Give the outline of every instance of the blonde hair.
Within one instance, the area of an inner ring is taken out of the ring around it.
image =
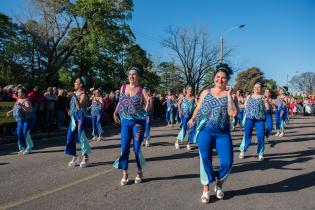
[[[58,92],[58,96],[66,96],[66,93],[64,89],[59,89]]]

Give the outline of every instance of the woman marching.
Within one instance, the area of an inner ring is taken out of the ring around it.
[[[264,92],[265,110],[266,115],[265,122],[266,129],[265,130],[265,138],[266,142],[267,142],[270,135],[272,131],[273,124],[272,113],[273,109],[273,105],[272,100],[270,96],[270,90],[268,89],[267,88]]]
[[[235,117],[237,114],[237,110],[236,105],[232,98],[231,88],[226,87],[232,71],[226,63],[218,65],[214,74],[214,79],[215,87],[202,91],[198,104],[188,124],[192,127],[196,123],[196,138],[198,143],[200,158],[200,175],[201,183],[203,186],[203,193],[201,197],[202,203],[208,203],[210,198],[209,184],[216,181],[214,191],[218,199],[223,199],[224,195],[222,188],[223,184],[229,176],[232,167],[233,159],[233,149],[230,131],[230,117]],[[218,172],[213,171],[212,158],[212,151],[215,145],[220,161],[220,168]]]
[[[133,139],[134,150],[135,154],[138,171],[135,179],[135,183],[137,184],[142,182],[143,176],[142,168],[145,162],[141,150],[141,145],[144,138],[145,127],[146,111],[152,111],[153,107],[152,101],[151,97],[143,93],[143,89],[139,85],[139,80],[142,75],[143,70],[137,67],[132,67],[129,71],[128,76],[129,84],[125,84],[121,87],[120,94],[119,102],[114,113],[114,119],[116,123],[121,123],[121,154],[119,158],[114,162],[114,168],[123,170],[123,176],[121,180],[121,185],[125,185],[129,183],[128,174],[128,165],[130,148],[131,144],[131,140]],[[120,120],[117,115],[119,112]]]
[[[284,135],[284,131],[286,120],[288,103],[288,99],[286,95],[285,94],[285,90],[284,88],[280,88],[279,90],[279,94],[275,102],[276,110],[275,114],[276,126],[277,133],[274,135],[277,136],[281,137]]]
[[[104,106],[103,99],[101,94],[101,90],[97,89],[93,92],[94,95],[91,106],[92,127],[93,128],[92,135],[93,136],[92,140],[94,140],[101,141],[103,130],[101,124],[101,120],[104,113]]]
[[[166,105],[166,115],[167,127],[173,127],[174,116],[173,116],[175,105],[175,95],[170,91],[169,90],[168,95],[166,101],[164,102]]]
[[[145,144],[143,143],[144,146],[149,147],[150,143],[150,130],[153,119],[153,110],[151,111],[146,111],[146,122],[145,137],[146,139]],[[150,98],[150,104],[154,104],[153,103],[151,95],[151,92],[149,88],[145,87],[142,89],[144,90],[144,94],[145,98]]]
[[[87,109],[88,97],[86,91],[86,82],[84,78],[80,77],[75,80],[74,87],[75,91],[71,94],[69,115],[70,117],[70,122],[68,130],[66,146],[65,150],[65,154],[73,157],[69,163],[69,167],[74,167],[79,165],[81,168],[88,167],[89,163],[88,159],[91,152],[91,149],[87,138],[85,133],[85,129],[87,124]],[[76,154],[76,135],[81,147],[81,152],[83,157],[81,163],[79,158]]]
[[[23,154],[24,155],[32,153],[33,143],[30,132],[32,128],[36,121],[36,118],[35,113],[32,107],[31,102],[27,96],[27,91],[24,87],[20,87],[17,91],[17,100],[12,110],[8,112],[7,111],[7,116],[9,116],[13,113],[13,116],[17,122],[17,129],[18,142],[19,154]]]
[[[244,111],[245,105],[244,107],[245,101],[243,95],[242,95],[240,90],[239,89],[236,93],[236,99],[237,97],[239,111],[236,117],[234,118],[233,119],[233,123],[232,130],[235,130],[237,124],[239,124],[241,129],[243,127],[242,120],[243,122]]]
[[[261,93],[261,83],[256,83],[254,86],[253,94],[248,95],[245,102],[245,108],[246,120],[244,128],[244,134],[242,142],[240,146],[240,150],[239,159],[243,159],[246,152],[251,142],[252,136],[252,131],[255,125],[258,139],[257,149],[257,153],[259,160],[263,160],[264,158],[264,152],[265,146],[264,142],[265,132],[265,104],[264,97]]]
[[[191,118],[193,113],[196,106],[196,101],[192,94],[192,88],[189,84],[187,87],[186,85],[186,95],[178,102],[179,112],[179,117],[181,118],[182,122],[182,126],[180,131],[177,137],[177,139],[175,143],[175,147],[176,149],[180,149],[179,142],[182,144],[185,137],[188,126],[188,122]],[[193,143],[194,133],[195,128],[193,125],[190,129],[188,137],[187,150],[191,150],[190,143]]]

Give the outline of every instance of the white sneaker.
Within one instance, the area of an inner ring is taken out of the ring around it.
[[[79,157],[73,157],[73,158],[68,164],[69,167],[73,167],[78,166],[80,165],[80,161]]]
[[[83,158],[80,164],[81,169],[82,168],[85,168],[89,166],[89,162],[87,158]]]
[[[180,149],[180,147],[178,143],[175,143],[175,147],[176,149]]]
[[[191,149],[191,148],[190,144],[187,144],[187,150],[190,151]]]
[[[31,154],[33,152],[29,149],[25,149],[27,150],[24,150],[23,155]]]
[[[102,140],[102,137],[100,135],[97,139],[98,142]]]
[[[138,173],[135,179],[135,184],[140,184],[142,182],[142,178]]]
[[[149,145],[149,141],[146,141],[146,142],[145,146],[148,147],[149,147],[150,143]]]
[[[207,204],[205,203],[209,203],[210,197],[210,192],[203,192],[202,196],[201,197],[201,202]]]
[[[258,158],[261,162],[262,161],[264,160],[264,156],[263,155],[259,155]]]
[[[97,136],[93,136],[92,141],[96,141],[97,140]]]
[[[129,181],[128,176],[129,175],[124,175],[122,179],[121,180],[120,184],[122,185],[120,186],[124,186],[127,185]]]
[[[215,183],[214,192],[216,193],[216,197],[221,200],[222,199],[224,198],[224,193],[222,189],[223,188],[219,188]]]
[[[258,143],[258,139],[255,139],[254,142],[255,143],[257,144]]]
[[[284,136],[284,132],[281,132],[279,135],[279,137],[283,137]]]
[[[240,152],[239,157],[240,159],[244,159],[245,153],[244,152]]]
[[[19,155],[23,154],[25,151],[25,149],[23,149],[19,151],[18,154]]]
[[[280,132],[278,130],[277,133],[276,132],[275,136],[279,136]]]

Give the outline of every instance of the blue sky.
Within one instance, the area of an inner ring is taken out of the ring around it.
[[[219,37],[223,32],[236,25],[245,24],[245,28],[232,31],[224,36],[226,46],[235,50],[229,59],[233,65],[239,67],[243,70],[250,67],[255,66],[259,67],[265,74],[266,78],[272,78],[276,80],[279,85],[286,85],[287,75],[289,79],[295,75],[297,71],[300,72],[308,71],[315,72],[315,0],[203,0],[134,0],[134,10],[132,19],[130,24],[136,36],[137,42],[157,61],[166,61],[171,60],[171,56],[170,51],[162,47],[160,43],[162,39],[166,37],[165,31],[169,26],[188,27],[196,26],[207,27],[212,38],[211,42],[219,42]],[[0,11],[12,16],[18,16],[21,11],[26,8],[27,0],[0,0]]]

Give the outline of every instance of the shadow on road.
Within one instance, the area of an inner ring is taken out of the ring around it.
[[[306,128],[314,128],[314,125],[310,124],[305,124],[301,126],[289,126],[284,129],[288,130],[291,129]]]
[[[191,152],[186,153],[188,152],[178,154],[174,154],[166,156],[153,157],[145,158],[145,161],[148,162],[158,161],[169,160],[180,159],[189,158],[193,158],[199,156],[199,154],[200,153],[191,151]],[[88,167],[94,167],[108,165],[113,164],[114,160],[110,161],[102,162],[94,162]],[[133,160],[129,160],[128,163],[135,163],[135,162],[134,158]]]
[[[6,165],[10,163],[8,163],[0,163],[0,165]]]
[[[225,200],[231,199],[235,196],[239,196],[253,194],[257,193],[261,194],[266,193],[277,193],[295,191],[315,186],[315,172],[312,172],[308,173],[289,178],[285,179],[281,181],[270,184],[265,185],[255,186],[243,189],[238,190],[226,191],[225,194]]]
[[[270,147],[274,148],[277,144],[282,143],[297,142],[302,142],[311,140],[315,140],[315,139],[314,135],[313,137],[309,137],[293,138],[289,138],[278,140],[271,140],[268,142],[270,145]],[[288,137],[290,137],[289,135]]]
[[[143,183],[154,181],[166,180],[170,180],[185,179],[189,179],[198,178],[200,177],[199,174],[185,174],[183,175],[178,175],[166,177],[161,177],[145,178],[143,181]]]
[[[232,173],[239,173],[249,171],[259,170],[260,171],[271,169],[290,170],[303,170],[303,168],[291,168],[285,167],[293,164],[306,162],[312,160],[314,155],[315,155],[315,149],[311,148],[310,150],[301,151],[289,153],[273,154],[268,155],[267,153],[265,156],[265,160],[261,162],[262,161],[254,161],[234,164],[232,169]],[[291,160],[283,160],[285,159],[293,159]],[[245,156],[248,157],[253,157],[251,156]]]

